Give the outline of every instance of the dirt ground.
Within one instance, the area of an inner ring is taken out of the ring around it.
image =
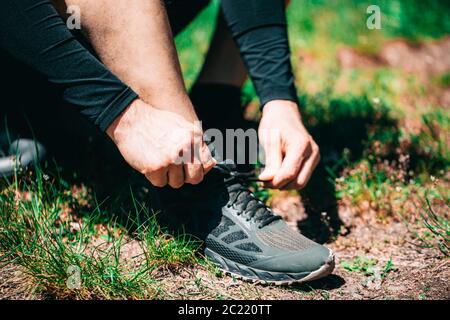
[[[286,287],[255,285],[225,276],[213,276],[202,267],[182,270],[178,272],[162,272],[155,277],[161,281],[161,287],[164,291],[164,299],[312,299],[450,299],[450,260],[441,256],[438,250],[425,248],[412,237],[406,225],[402,222],[390,219],[381,222],[372,214],[368,212],[363,214],[352,209],[341,206],[338,211],[343,221],[352,221],[343,229],[347,230],[326,245],[336,253],[336,268],[332,275],[320,280],[305,284]],[[33,287],[27,276],[22,273],[20,268],[13,264],[0,271],[0,298],[5,299],[41,299],[52,298],[33,293]],[[294,229],[306,217],[299,196],[291,195],[287,193],[281,193],[273,199],[273,207],[281,213]],[[373,262],[374,271],[367,273],[357,266],[354,270],[349,270],[355,260],[361,258]],[[133,256],[139,247],[137,243],[133,242],[123,249],[125,256]],[[391,269],[384,275],[385,265],[390,262]]]

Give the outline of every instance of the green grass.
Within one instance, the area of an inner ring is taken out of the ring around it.
[[[348,261],[343,261],[339,264],[342,268],[349,272],[358,272],[368,277],[375,276],[378,272],[381,278],[381,279],[385,278],[388,274],[396,269],[393,263],[391,258],[383,265],[379,267],[379,262],[375,259],[362,256],[358,256],[352,260]]]
[[[163,290],[155,277],[158,273],[200,263],[201,258],[196,253],[200,244],[187,237],[174,237],[162,231],[156,222],[154,215],[145,207],[135,203],[135,212],[128,212],[129,225],[119,225],[113,218],[114,212],[101,212],[106,205],[93,204],[90,216],[78,214],[87,204],[74,196],[61,177],[44,174],[38,167],[33,173],[28,172],[14,180],[11,184],[2,186],[0,197],[0,268],[10,263],[18,264],[30,278],[37,290],[55,298],[106,299],[152,298],[164,295]],[[81,287],[77,289],[68,289],[67,284],[70,268],[80,270]],[[133,240],[137,245],[135,256],[124,258],[122,251]],[[110,216],[108,224],[99,224],[105,214]]]
[[[434,209],[429,199],[426,199],[426,203],[423,205],[423,209],[421,215],[423,225],[428,229],[417,236],[429,247],[437,246],[442,253],[446,256],[450,256],[450,220],[449,216],[450,208],[450,203],[447,198],[447,202],[444,206],[444,212],[440,214]]]
[[[423,37],[437,38],[450,33],[450,26],[449,19],[450,15],[448,2],[444,0],[412,1],[392,0],[377,0],[369,2],[361,0],[347,0],[343,1],[333,0],[329,1],[321,0],[293,0],[289,9],[289,20],[296,23],[291,27],[295,35],[302,34],[307,41],[312,39],[322,34],[328,34],[333,41],[355,46],[365,44],[378,37],[375,33],[380,33],[383,38],[403,37],[409,39],[415,39]],[[369,5],[379,5],[381,12],[382,29],[373,31],[366,28],[366,10]]]
[[[350,261],[342,261],[340,264],[342,268],[350,272],[360,272],[367,276],[372,275],[373,275],[374,271],[374,267],[378,264],[376,259],[370,259],[366,257],[356,257],[356,258]]]
[[[434,174],[442,170],[447,170],[450,166],[450,153],[448,131],[450,128],[450,114],[441,109],[437,109],[430,112],[426,113],[421,116],[422,128],[420,132],[411,136],[411,144],[409,148],[409,153],[413,154],[417,157],[411,160],[415,161],[422,157],[429,160],[425,163],[413,163],[413,165],[419,166],[420,171]]]

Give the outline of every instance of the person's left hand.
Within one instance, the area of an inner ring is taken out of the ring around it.
[[[295,102],[283,100],[272,100],[264,106],[263,113],[259,128],[259,138],[265,152],[265,168],[258,178],[266,182],[265,185],[270,188],[287,189],[302,189],[307,183],[320,160],[319,148],[307,131],[302,122],[298,106]]]

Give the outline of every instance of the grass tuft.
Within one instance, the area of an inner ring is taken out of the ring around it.
[[[143,206],[135,205],[140,209],[129,216],[143,216],[147,218],[142,221],[134,236],[130,236],[125,228],[113,221],[103,225],[98,225],[100,208],[106,204],[96,205],[90,217],[78,215],[80,197],[75,196],[60,177],[45,174],[39,167],[33,173],[25,172],[11,183],[3,185],[0,197],[0,269],[11,263],[22,266],[25,273],[30,276],[37,290],[51,297],[61,299],[71,298],[82,299],[124,299],[151,298],[162,293],[157,277],[167,270],[175,271],[179,268],[197,263],[200,258],[196,253],[200,245],[186,236],[175,237],[164,232],[159,227],[154,216]],[[73,281],[74,286],[69,284]]]

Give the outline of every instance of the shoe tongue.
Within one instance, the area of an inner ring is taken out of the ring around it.
[[[238,196],[237,201],[237,202],[241,203],[246,198],[250,195],[247,194],[249,193],[251,192],[249,190],[248,193],[247,192],[243,192]],[[256,205],[256,200],[252,200],[248,203],[247,208],[248,208],[252,207],[255,203]]]
[[[242,192],[239,196],[238,195],[237,202],[240,203],[246,198],[252,196],[250,191],[246,192]],[[246,211],[251,210],[254,206],[258,204],[260,202],[256,199],[253,199],[248,202],[246,207],[245,209]],[[264,207],[260,208],[255,212],[254,219],[257,219],[267,211],[268,210]]]
[[[254,196],[250,190],[246,191],[248,192],[241,192],[237,198],[237,203],[241,203],[244,202],[247,197],[252,197],[252,198],[247,204],[245,208],[246,212],[250,210],[259,203],[259,200]],[[230,171],[234,171],[237,169],[237,165],[235,164],[233,160],[229,159],[226,160],[221,163],[226,166]],[[253,219],[257,219],[263,215],[268,213],[267,212],[268,210],[265,206],[260,208],[254,213]]]

